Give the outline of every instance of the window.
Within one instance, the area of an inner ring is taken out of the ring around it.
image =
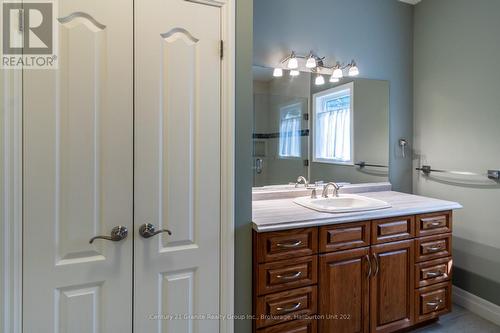
[[[353,84],[349,83],[315,94],[314,97],[314,126],[313,130],[314,138],[314,161],[321,162],[339,164],[353,164],[353,147],[352,140],[353,136],[352,123],[353,116],[352,107]]]
[[[284,158],[301,158],[301,107],[300,103],[291,105],[288,105],[280,108],[280,122],[279,145],[279,157]]]

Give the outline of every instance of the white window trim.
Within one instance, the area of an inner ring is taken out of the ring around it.
[[[312,115],[311,119],[313,132],[309,134],[312,138],[312,146],[311,153],[313,162],[320,163],[340,165],[346,165],[353,166],[355,161],[354,150],[354,116],[353,108],[354,102],[354,82],[350,82],[345,84],[339,85],[329,89],[313,94],[312,103]],[[350,123],[351,157],[351,161],[343,161],[330,159],[316,158],[316,100],[319,98],[342,91],[347,89],[351,90],[350,91],[351,98],[350,109]]]
[[[277,153],[278,159],[287,160],[301,160],[302,158],[302,141],[300,135],[299,138],[299,145],[300,149],[299,156],[282,156],[280,153],[280,144],[281,134],[278,138]],[[280,112],[279,127],[280,132],[281,130],[281,123],[283,115],[283,111],[286,109],[297,107],[301,110],[302,103],[300,102],[295,102],[291,104],[286,104],[279,106]],[[302,112],[301,112],[299,117],[299,121],[302,126]]]

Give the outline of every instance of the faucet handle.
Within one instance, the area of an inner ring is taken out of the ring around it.
[[[317,199],[317,192],[315,186],[313,189],[312,187],[311,195],[311,199]]]

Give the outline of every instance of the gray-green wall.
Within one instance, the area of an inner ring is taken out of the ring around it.
[[[253,0],[236,0],[236,102],[236,108],[235,131],[236,135],[235,146],[235,279],[235,314],[251,314],[252,267],[251,254],[251,220],[252,154],[253,100],[252,48],[253,32],[252,28],[253,12]],[[235,320],[235,332],[242,333],[251,333],[251,320]]]
[[[254,0],[254,64],[270,67],[276,66],[283,57],[293,50],[299,53],[307,53],[312,50],[322,56],[326,56],[329,63],[339,60],[346,63],[355,58],[360,69],[362,77],[390,81],[390,180],[397,191],[412,192],[411,158],[402,159],[397,148],[398,139],[403,136],[411,141],[413,134],[412,92],[413,22],[413,6],[394,0],[271,0]]]
[[[483,173],[488,169],[500,167],[500,0],[423,0],[415,9],[414,51],[414,100],[415,164],[421,162],[439,168]],[[452,179],[436,175],[433,179],[426,179],[417,174],[414,180],[415,193],[461,202],[465,209],[456,212],[454,222],[454,284],[500,306],[500,220],[499,216],[500,186],[484,177],[459,177]]]

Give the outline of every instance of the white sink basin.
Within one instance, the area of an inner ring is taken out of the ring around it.
[[[341,194],[337,197],[321,198],[313,199],[309,197],[301,197],[294,200],[295,203],[307,208],[321,212],[338,213],[358,212],[363,211],[383,209],[392,207],[386,202],[380,200],[352,194]]]

